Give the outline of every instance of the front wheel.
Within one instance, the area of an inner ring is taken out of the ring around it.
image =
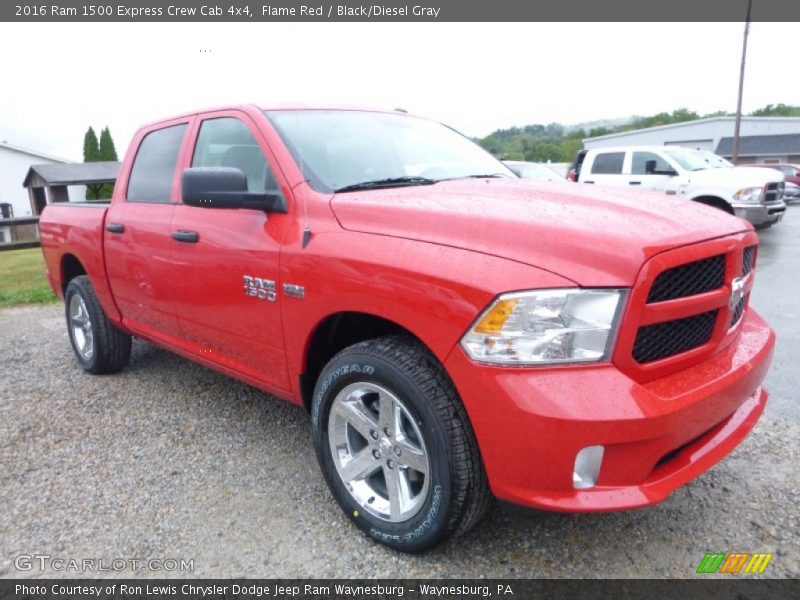
[[[74,278],[68,284],[65,295],[66,320],[72,347],[79,362],[86,371],[95,374],[117,373],[126,365],[130,358],[132,342],[131,336],[118,329],[105,315],[87,276],[83,275]]]
[[[472,428],[455,389],[438,361],[422,345],[405,337],[391,336],[353,345],[337,354],[326,366],[317,382],[312,409],[316,453],[327,483],[337,501],[353,522],[374,539],[397,550],[420,553],[452,535],[463,533],[476,524],[488,509],[491,497]]]

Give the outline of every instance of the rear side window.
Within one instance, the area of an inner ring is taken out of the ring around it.
[[[612,152],[608,153],[601,153],[597,154],[592,165],[591,174],[621,174],[623,166],[625,154],[624,152]]]
[[[255,138],[246,124],[238,119],[229,117],[206,120],[202,123],[196,144],[192,163],[192,167],[231,167],[241,169],[247,177],[248,192],[279,191],[279,186]]]
[[[186,129],[186,124],[181,124],[154,131],[146,135],[139,146],[131,171],[127,192],[127,200],[137,202],[170,203],[171,197],[172,185],[180,149]]]
[[[631,174],[638,175],[646,175],[646,165],[647,161],[655,161],[655,171],[662,172],[673,171],[673,168],[665,160],[655,153],[638,151],[640,152],[633,152],[632,155]]]

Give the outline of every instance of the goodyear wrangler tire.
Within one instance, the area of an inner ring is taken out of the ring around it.
[[[356,344],[338,353],[324,368],[317,382],[312,405],[313,436],[318,460],[327,483],[338,503],[353,522],[373,539],[394,549],[409,552],[422,552],[451,536],[466,532],[481,519],[490,505],[491,497],[473,431],[455,388],[441,365],[429,351],[413,340],[400,336],[389,336]]]
[[[108,319],[101,307],[91,284],[87,276],[83,275],[74,278],[69,282],[65,294],[65,308],[67,325],[71,344],[79,363],[87,371],[94,374],[106,374],[118,372],[129,362],[132,340],[131,336],[118,329]]]

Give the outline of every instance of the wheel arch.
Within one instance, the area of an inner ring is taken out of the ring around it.
[[[333,356],[346,347],[364,341],[392,334],[408,336],[433,353],[428,345],[416,334],[397,322],[375,314],[361,311],[341,311],[328,315],[319,321],[308,337],[302,359],[302,370],[300,376],[300,391],[303,408],[310,411],[314,388],[318,377],[325,365]]]
[[[735,215],[733,208],[729,202],[722,197],[709,194],[704,194],[692,198],[693,201],[722,210],[732,215]]]
[[[73,253],[66,253],[61,257],[60,266],[60,282],[62,294],[66,292],[66,289],[70,281],[76,277],[82,275],[87,275],[87,271],[79,259]]]

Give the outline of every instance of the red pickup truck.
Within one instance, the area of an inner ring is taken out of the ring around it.
[[[39,224],[51,287],[65,300],[67,325],[77,360],[89,373],[113,373],[125,367],[134,335],[306,408],[311,415],[316,453],[329,489],[350,519],[375,540],[397,549],[418,552],[474,526],[494,498],[523,507],[561,511],[604,511],[650,506],[716,463],[748,435],[764,408],[768,395],[761,385],[771,360],[775,333],[748,305],[757,259],[757,237],[746,221],[680,199],[521,180],[469,140],[443,125],[399,112],[243,106],[191,113],[148,125],[138,131],[125,157],[110,205],[48,205]]]

